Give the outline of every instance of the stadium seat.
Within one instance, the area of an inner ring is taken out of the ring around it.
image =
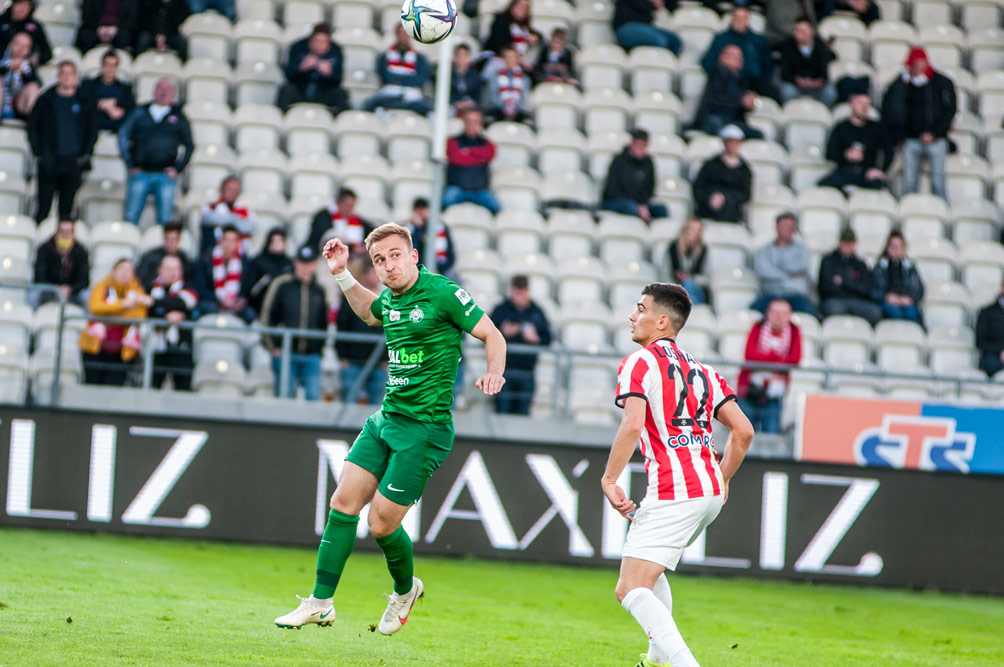
[[[604,288],[607,281],[601,277],[609,274],[607,265],[594,257],[582,256],[562,260],[558,263],[556,274],[558,281],[558,285],[556,293],[558,303],[563,304],[587,301],[594,302],[605,302]]]
[[[563,344],[574,352],[584,352],[595,353],[609,351],[611,347],[608,327],[613,317],[609,309],[600,302],[586,302],[564,303],[561,308],[560,323],[560,337]],[[601,378],[597,378],[595,372],[589,374],[590,366],[572,366],[573,381],[571,386],[576,386],[575,375],[580,382],[601,380],[604,373],[600,373]],[[612,378],[608,378],[607,386],[612,386]]]
[[[340,0],[332,5],[332,23],[340,28],[347,27],[358,27],[369,28],[373,27],[374,13],[373,3],[359,0]]]
[[[621,88],[596,88],[585,92],[582,97],[583,119],[583,129],[588,134],[595,132],[612,130],[625,132],[628,128],[628,121],[631,105],[630,97]]]
[[[823,358],[827,365],[837,368],[845,368],[858,364],[867,364],[870,360],[870,352],[873,339],[873,331],[868,321],[862,318],[851,316],[839,315],[826,318],[821,326],[821,338],[823,345]]]
[[[996,0],[961,0],[960,5],[961,23],[962,28],[970,32],[978,29],[990,27],[999,27],[1001,23],[1001,4]]]
[[[539,184],[543,181],[541,175],[534,170],[520,167],[509,167],[492,170],[491,183],[492,189],[502,208],[511,208],[519,210],[531,210],[535,211],[539,208],[540,200]]]
[[[800,227],[804,230],[812,229],[814,233],[831,233],[836,238],[843,224],[844,214],[848,206],[848,202],[840,191],[834,188],[813,187],[799,192],[796,201],[799,215]]]
[[[983,25],[977,28],[970,29],[966,35],[967,46],[970,53],[970,70],[977,75],[987,71],[1004,70],[1004,31],[995,26]]]
[[[0,130],[0,171],[24,178],[27,172],[30,147],[28,143],[26,131],[22,128],[17,127],[3,126]]]
[[[570,171],[579,171],[582,166],[586,141],[584,136],[577,130],[569,128],[554,128],[538,132],[536,139],[537,169],[545,175],[553,172]]]
[[[919,42],[925,49],[932,65],[938,70],[961,67],[963,63],[965,36],[962,30],[945,22],[924,25],[917,23],[916,18],[917,5],[915,3],[914,8],[915,13],[914,22],[920,29],[918,35]],[[950,10],[949,3],[937,2],[940,6]]]
[[[676,93],[681,101],[680,117],[689,120],[694,118],[707,82],[707,75],[700,65],[687,59],[686,47],[683,53],[685,57],[677,74],[677,88]]]
[[[671,217],[677,219],[684,218],[691,213],[692,195],[690,183],[682,178],[659,178],[656,184],[656,200],[667,205]]]
[[[645,286],[658,279],[658,272],[651,264],[643,260],[633,260],[620,263],[618,272],[611,277],[609,288],[609,302],[617,311],[615,315],[617,322],[621,322],[634,309],[634,305],[640,297],[641,291]]]
[[[888,371],[905,371],[912,372],[925,366],[924,349],[926,343],[924,330],[919,324],[905,320],[882,320],[875,326],[874,339],[876,350],[876,363],[882,369]]]
[[[196,146],[191,161],[183,174],[190,189],[198,185],[208,185],[217,186],[225,176],[233,172],[236,165],[236,158],[232,150],[227,145],[207,145],[203,146]]]
[[[210,314],[200,317],[198,321],[199,327],[194,330],[194,356],[197,363],[212,363],[218,361],[226,361],[234,365],[239,365],[243,363],[244,349],[248,342],[248,336],[244,322],[235,316],[226,314]]]
[[[140,239],[140,232],[138,227],[128,222],[100,222],[91,228],[89,253],[92,267],[109,267],[123,257],[133,260],[137,259]]]
[[[822,20],[818,26],[818,34],[825,40],[833,40],[831,48],[839,61],[861,61],[864,57],[864,46],[868,38],[867,27],[859,19],[842,15],[832,15]]]
[[[748,205],[746,218],[752,234],[756,236],[774,233],[777,215],[783,212],[796,210],[796,202],[794,193],[784,185],[765,185],[755,184],[752,199]]]
[[[711,279],[711,290],[714,297],[715,312],[720,316],[730,311],[744,310],[759,296],[758,283],[756,276],[751,272],[738,267],[713,273]]]
[[[914,27],[907,23],[899,21],[880,21],[873,22],[869,27],[868,36],[870,47],[870,62],[874,67],[894,63],[898,64],[904,62],[909,46],[916,43],[918,39],[917,33]]]
[[[15,173],[4,171],[0,171],[0,211],[7,213],[20,213],[24,212],[25,197],[27,190],[27,185],[23,177]]]
[[[126,182],[126,167],[122,159],[117,135],[107,132],[99,132],[91,160],[91,170],[83,175],[86,180],[102,180],[106,179],[121,183]]]
[[[569,405],[573,419],[576,423],[595,426],[615,426],[618,418],[614,408],[610,407],[609,389],[602,387],[588,386],[586,387],[573,387],[569,401]]]
[[[339,165],[335,158],[326,152],[312,152],[293,155],[290,159],[289,166],[290,198],[295,199],[315,195],[334,202],[336,191],[335,174],[339,173]],[[380,180],[380,188],[378,196],[361,188],[355,189],[360,198],[374,196],[382,201],[384,193],[382,180]],[[354,171],[349,171],[349,167],[345,167],[345,173],[352,174],[352,179],[360,176]],[[352,163],[351,158],[346,158],[343,163]],[[346,176],[345,181],[348,184],[350,176]],[[358,184],[358,180],[351,183]]]
[[[234,75],[234,101],[237,107],[247,104],[261,104],[265,105],[274,104],[278,86],[283,80],[283,74],[275,64],[259,61],[254,62],[239,62]]]
[[[534,113],[535,124],[539,130],[551,128],[575,128],[578,123],[578,110],[583,106],[582,97],[576,88],[570,85],[555,83],[542,83],[534,88],[531,93],[530,100]]]
[[[789,156],[782,145],[764,140],[749,140],[742,143],[741,154],[748,163],[753,173],[753,180],[759,185],[782,185],[786,179],[789,161]]]
[[[756,99],[753,110],[748,114],[746,119],[749,125],[761,131],[764,135],[764,139],[768,141],[779,141],[780,135],[779,131],[783,123],[783,113],[779,103],[768,97],[761,96]]]
[[[28,372],[31,393],[36,401],[48,402],[55,374],[56,348],[45,347],[36,350],[28,360]],[[61,386],[79,384],[82,378],[82,365],[79,351],[75,340],[70,343],[65,343],[60,359],[59,382]]]
[[[828,388],[833,391],[849,397],[864,398],[876,398],[884,395],[884,385],[879,375],[879,369],[876,365],[869,363],[861,363],[846,366],[841,368],[841,373],[828,373]]]
[[[753,238],[746,229],[733,223],[719,223],[710,221],[705,223],[703,237],[708,249],[705,270],[712,274],[736,268],[745,269],[750,266],[750,259],[754,246]]]
[[[232,38],[234,46],[234,59],[238,66],[247,63],[254,63],[258,62],[276,64],[280,63],[280,28],[275,22],[267,19],[247,18],[238,21],[232,31]]]
[[[786,103],[782,110],[782,121],[785,127],[785,144],[789,150],[811,145],[820,146],[825,146],[832,122],[831,113],[827,107],[819,102],[810,98],[797,98]]]
[[[998,221],[1000,217],[1000,212],[997,206],[990,201],[983,199],[962,202],[951,207],[952,226],[952,237],[958,245],[976,241],[992,241],[998,229]]]
[[[533,131],[526,125],[522,123],[500,121],[490,124],[485,131],[485,135],[496,145],[496,154],[492,164],[494,168],[505,167],[530,167],[535,150],[536,142],[536,137]]]
[[[427,199],[432,196],[433,166],[428,160],[404,160],[393,162],[390,178],[391,198],[392,204],[395,211],[400,211],[402,216],[407,215],[403,212],[410,212],[412,204],[416,198],[423,197]]]
[[[242,188],[248,192],[263,191],[283,195],[286,190],[286,175],[289,170],[289,162],[284,153],[275,148],[246,149],[237,160],[237,171],[241,178]]]
[[[612,130],[607,132],[601,132],[590,134],[586,139],[586,153],[588,157],[588,172],[597,183],[604,183],[609,170],[609,165],[613,158],[623,150],[630,138],[627,133]],[[662,173],[657,157],[653,154],[653,158],[656,162],[656,173]]]
[[[213,361],[201,362],[197,364],[193,373],[192,384],[194,392],[212,394],[220,396],[238,397],[243,395],[246,382],[246,372],[240,364],[223,359],[218,359]]]
[[[982,72],[977,77],[976,82],[980,98],[979,111],[982,118],[999,117],[1004,113],[1004,70]]]
[[[575,8],[575,29],[578,44],[583,46],[595,44],[613,43],[615,41],[611,25],[613,4],[602,0],[587,1],[577,2]]]
[[[231,57],[231,42],[233,27],[227,19],[213,12],[203,12],[191,15],[181,24],[180,31],[187,40],[189,58],[208,58],[223,62],[229,62]]]
[[[911,236],[909,255],[916,263],[922,279],[927,286],[940,282],[948,282],[956,279],[956,257],[957,251],[955,245],[946,239],[932,236],[920,237]]]
[[[722,359],[731,362],[740,362],[744,361],[746,342],[752,325],[761,319],[761,313],[740,307],[732,310],[723,310],[716,302],[716,309],[718,320],[719,341],[718,345],[719,355]],[[718,368],[720,372],[725,373],[725,368]]]
[[[990,295],[997,291],[1001,283],[1001,279],[1004,274],[1004,246],[994,242],[973,242],[959,248],[959,263],[963,284],[974,294],[984,294]]]
[[[80,11],[74,2],[43,2],[36,5],[35,10],[32,15],[34,19],[44,25],[49,40],[52,45],[67,45],[73,43],[80,21]],[[54,58],[55,62],[59,62],[60,58]]]
[[[387,148],[386,158],[393,164],[398,161],[411,160],[429,160],[433,132],[431,123],[423,117],[417,114],[406,112],[393,113],[384,130],[384,136]]]
[[[497,295],[504,293],[500,274],[500,270],[503,265],[501,256],[493,250],[479,247],[458,256],[456,265],[456,269],[462,280],[461,284],[473,294],[486,293]]]
[[[693,62],[700,58],[710,45],[714,37],[721,29],[721,20],[715,12],[705,7],[696,6],[682,6],[673,13],[671,24],[665,27],[674,30],[683,43],[682,54]]]
[[[703,134],[698,134],[691,137],[688,143],[685,158],[686,158],[688,174],[691,181],[695,178],[700,168],[705,161],[721,153],[723,149],[723,144],[720,138]]]
[[[953,22],[953,3],[945,2],[938,0],[912,0],[912,6],[911,23],[921,30],[921,37],[923,37],[924,30],[933,27],[945,26]],[[925,44],[922,38],[920,43]]]
[[[639,218],[605,211],[601,213],[597,231],[597,236],[600,258],[610,266],[620,267],[623,263],[641,260],[645,257],[649,242],[649,227]]]
[[[657,133],[650,135],[649,146],[649,152],[655,165],[655,173],[664,178],[680,178],[683,174],[683,166],[687,148],[681,137],[676,134],[667,134]],[[603,181],[607,172],[603,171]]]
[[[925,323],[929,326],[953,326],[958,327],[969,325],[969,316],[968,312],[970,297],[965,286],[955,282],[940,282],[940,283],[927,284],[923,303]]]
[[[282,115],[278,108],[270,104],[243,104],[236,109],[233,115],[234,145],[237,151],[242,151],[265,148],[279,149],[282,132],[283,120]]]
[[[496,248],[503,257],[518,256],[541,253],[543,247],[545,222],[542,216],[536,212],[508,210],[500,212],[496,217]]]
[[[554,207],[565,208],[569,207],[591,209],[597,205],[596,196],[596,188],[589,176],[583,172],[570,170],[544,174],[543,182],[540,191],[540,198],[546,208]]]
[[[596,236],[596,225],[589,213],[584,211],[554,209],[549,213],[546,232],[546,237],[548,241],[548,254],[558,262],[579,257],[589,257],[593,255],[593,247]]]
[[[4,344],[0,342],[0,403],[11,404],[18,404],[23,403],[27,395],[28,357],[27,353],[13,348],[9,348]]]
[[[341,157],[341,172],[343,176],[341,184],[354,190],[360,198],[367,198],[384,200],[386,196],[386,187],[385,178],[390,172],[390,167],[386,160],[378,155],[348,155]]]
[[[980,200],[984,198],[986,186],[990,179],[990,168],[988,163],[978,156],[953,154],[946,157],[946,185],[949,201],[954,204],[975,200]]]
[[[975,340],[973,331],[967,327],[940,326],[930,328],[927,339],[927,345],[930,351],[930,366],[935,375],[952,376],[959,372],[974,368],[975,364]]]
[[[657,92],[670,96],[674,87],[675,73],[679,67],[675,56],[670,52],[662,48],[650,46],[638,46],[629,52],[627,62],[627,70],[630,74],[631,83],[630,88],[636,100],[642,93]]]
[[[230,108],[226,104],[204,101],[190,101],[184,105],[183,111],[189,121],[193,137],[193,141],[196,146],[213,144],[222,145],[229,144],[230,129],[232,121]]]
[[[31,308],[25,304],[23,299],[16,300],[7,299],[0,301],[0,342],[7,350],[27,354],[30,345],[32,313]]]
[[[897,217],[897,203],[895,199],[887,190],[877,190],[859,189],[852,192],[848,200],[848,209],[849,223],[859,237],[885,237],[893,227]]]
[[[585,46],[576,54],[575,62],[578,73],[578,78],[584,90],[588,91],[595,88],[612,88],[619,89],[624,87],[624,72],[627,65],[627,56],[623,49],[615,44],[599,44],[590,46]]]
[[[297,104],[290,108],[282,118],[282,130],[285,140],[285,150],[291,156],[303,153],[320,152],[330,153],[333,118],[329,110],[322,105],[314,104]]]
[[[334,134],[336,138],[336,152],[339,157],[362,154],[375,155],[379,154],[382,138],[381,124],[375,114],[363,111],[345,111],[338,115],[334,122]]]
[[[23,215],[12,214],[0,217],[0,246],[4,255],[19,258],[30,263],[34,261],[33,255],[36,226],[32,219]]]
[[[123,184],[107,179],[85,182],[77,193],[77,204],[80,211],[80,217],[89,224],[93,224],[103,220],[113,220],[121,218],[123,211],[123,206],[125,195],[125,189]],[[190,171],[191,167],[185,171]]]
[[[817,360],[820,358],[820,351],[822,335],[820,323],[814,316],[796,312],[792,314],[792,322],[799,327],[802,340],[802,361],[810,359]]]
[[[550,300],[556,280],[556,271],[553,259],[545,254],[533,253],[506,257],[502,269],[506,283],[515,275],[527,275],[530,279],[530,292],[533,299]]]
[[[654,134],[674,135],[678,132],[682,115],[682,106],[680,100],[670,92],[666,91],[649,90],[640,92],[636,91],[632,98],[632,105],[634,117],[633,127],[644,129]]]

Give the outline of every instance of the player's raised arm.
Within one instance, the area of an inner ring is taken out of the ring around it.
[[[487,372],[478,379],[475,384],[486,395],[491,396],[498,394],[505,382],[504,374],[506,359],[506,341],[488,315],[483,315],[471,331],[472,335],[484,343],[486,350]]]
[[[735,401],[731,400],[722,405],[718,408],[716,419],[728,428],[730,432],[721,462],[720,467],[725,486],[723,502],[727,501],[729,480],[733,477],[743,461],[751,443],[754,433],[753,428],[749,420]]]
[[[625,398],[622,419],[612,445],[606,468],[601,480],[602,489],[610,504],[625,517],[631,519],[629,515],[635,508],[635,503],[626,496],[621,488],[617,485],[617,481],[630,459],[639,441],[644,424],[646,413],[646,400],[639,396],[632,395]]]
[[[347,268],[349,249],[340,239],[335,238],[328,241],[324,246],[322,253],[327,262],[330,271],[335,277],[349,304],[358,317],[371,326],[376,326],[383,323],[371,313],[371,305],[378,296],[362,285],[358,283]]]

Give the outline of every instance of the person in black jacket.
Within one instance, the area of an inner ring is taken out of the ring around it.
[[[52,53],[51,46],[44,28],[33,16],[35,7],[33,0],[14,0],[9,7],[0,17],[0,54],[5,53],[14,36],[22,32],[27,33],[32,39],[32,46],[30,54],[30,58],[34,66],[46,64],[52,59]]]
[[[533,74],[534,83],[552,82],[576,85],[573,50],[568,46],[568,31],[561,27],[557,27],[552,30],[547,49],[541,49]]]
[[[849,103],[851,113],[849,117],[835,126],[831,132],[827,145],[826,158],[836,164],[836,169],[819,181],[818,185],[837,188],[846,192],[848,186],[872,189],[880,189],[886,187],[885,171],[893,159],[893,151],[888,145],[880,123],[869,118],[870,96],[863,92],[851,96]]]
[[[672,280],[685,288],[694,305],[705,304],[707,300],[705,289],[706,277],[704,273],[708,250],[702,239],[703,223],[699,217],[690,217],[681,228],[679,234],[667,247],[667,256],[669,272]]]
[[[654,218],[666,218],[669,214],[664,204],[651,200],[655,189],[655,176],[654,163],[648,152],[649,135],[646,130],[636,129],[631,132],[631,140],[623,151],[611,161],[603,192],[601,208],[627,215],[637,216],[648,223]]]
[[[136,45],[136,54],[152,49],[160,52],[173,51],[184,61],[187,57],[187,41],[180,33],[180,27],[189,14],[187,0],[142,0],[142,8],[138,25],[139,32]]]
[[[193,333],[191,329],[178,328],[178,324],[192,318],[198,303],[198,294],[185,281],[180,256],[167,255],[162,258],[157,270],[157,275],[150,289],[150,296],[153,301],[148,312],[149,318],[166,319],[170,324],[166,327],[159,327],[154,330],[154,359],[153,387],[159,389],[168,375],[172,375],[173,389],[187,391],[191,389],[192,372],[194,367],[193,352]]]
[[[242,292],[246,295],[251,307],[260,312],[267,291],[272,281],[279,276],[293,271],[293,263],[286,253],[287,245],[287,237],[284,228],[276,226],[269,230],[260,254],[252,259],[242,277]]]
[[[75,239],[75,222],[71,219],[59,220],[56,233],[38,248],[34,264],[34,283],[56,285],[62,294],[65,300],[83,306],[82,291],[88,287],[90,270],[88,251]],[[57,299],[52,293],[42,293],[38,303],[45,303]]]
[[[136,270],[136,275],[145,290],[149,293],[156,279],[159,268],[164,257],[173,256],[178,258],[182,266],[182,274],[186,284],[193,285],[195,278],[195,265],[188,256],[181,248],[181,241],[183,226],[180,222],[172,221],[162,227],[163,244],[147,251],[140,257]]]
[[[360,387],[361,391],[353,391],[369,359],[378,343],[358,341],[349,341],[338,335],[334,343],[341,368],[340,377],[342,400],[348,403],[356,403],[358,398],[365,398],[368,405],[379,405],[384,397],[388,375],[386,359],[386,353],[379,353],[379,360],[369,373],[361,382]],[[382,323],[374,328],[358,317],[348,303],[347,299],[343,294],[336,318],[336,326],[338,334],[363,334],[382,337]],[[372,263],[368,254],[361,254],[349,260],[349,267],[352,273],[364,287],[375,292],[383,289]]]
[[[981,309],[977,318],[975,335],[977,347],[979,351],[979,366],[988,376],[992,376],[1004,369],[1004,282],[1002,282],[1001,291],[996,300]]]
[[[419,196],[413,202],[411,217],[402,225],[408,228],[412,236],[412,246],[417,251],[420,262],[425,262],[426,256],[425,236],[430,213],[430,205],[428,199]],[[451,272],[455,262],[455,251],[452,236],[446,223],[441,220],[435,239],[436,264],[436,272],[445,275],[455,282],[459,282],[458,277]]]
[[[280,276],[273,281],[266,294],[262,309],[261,326],[321,330],[327,330],[328,318],[328,307],[324,290],[316,283],[317,252],[309,246],[303,246],[298,250],[293,263],[293,273]],[[276,396],[293,397],[296,385],[303,386],[307,401],[317,401],[320,397],[321,353],[325,342],[323,338],[293,337],[289,364],[289,377],[284,391],[281,386],[282,346],[280,337],[265,335],[262,341],[273,355],[273,367],[276,384]]]
[[[677,0],[616,0],[612,22],[617,44],[627,51],[639,46],[653,46],[667,49],[675,54],[679,54],[683,43],[676,34],[666,29],[654,25],[654,15],[657,10],[675,11],[677,4]]]
[[[492,321],[501,332],[508,344],[532,345],[546,347],[551,344],[551,332],[548,320],[542,309],[530,299],[528,276],[515,274],[510,281],[510,296],[495,307],[490,316]],[[535,389],[534,371],[538,355],[533,352],[515,352],[507,356],[506,384],[496,397],[496,411],[503,414],[529,415]]]
[[[882,317],[881,308],[872,301],[872,275],[864,261],[856,253],[856,235],[852,228],[845,228],[840,234],[838,247],[822,259],[819,271],[818,286],[823,318],[833,315],[851,315],[864,318],[874,326]]]
[[[48,216],[54,194],[58,191],[59,198],[58,211],[60,219],[71,218],[76,193],[81,183],[82,172],[90,168],[90,160],[97,134],[93,110],[79,93],[77,68],[71,61],[60,62],[58,70],[58,83],[41,95],[36,103],[28,122],[28,135],[32,150],[38,160],[38,202],[35,219],[39,223]]]
[[[343,74],[343,57],[341,47],[331,39],[331,26],[326,23],[317,23],[309,36],[294,43],[290,48],[289,55],[285,69],[287,83],[280,88],[276,104],[281,110],[286,111],[294,104],[304,102],[317,103],[328,107],[334,116],[348,108],[349,103],[347,94],[341,86]]]
[[[828,46],[816,33],[810,21],[803,17],[796,22],[791,36],[786,39],[780,48],[781,68],[781,84],[780,89],[782,101],[787,102],[802,95],[807,95],[832,108],[837,99],[837,91],[828,81],[828,64],[837,57]]]
[[[482,80],[480,72],[473,66],[470,48],[465,43],[460,43],[454,48],[450,93],[450,103],[456,116],[462,115],[465,111],[477,108],[481,97]]]
[[[81,92],[95,109],[98,130],[117,132],[124,121],[125,117],[136,106],[131,84],[118,78],[119,57],[114,49],[110,49],[102,56],[100,73],[93,78],[85,80],[81,86]]]
[[[702,165],[693,184],[693,195],[696,215],[700,218],[728,222],[742,222],[744,213],[744,206],[751,199],[752,183],[752,172],[749,166],[740,155],[744,135],[741,129],[734,125],[728,125],[719,133],[724,145],[724,152],[710,159]]]
[[[903,143],[903,169],[904,173],[903,194],[917,192],[921,162],[925,157],[930,165],[932,192],[946,200],[945,161],[949,147],[948,136],[957,107],[955,87],[951,80],[936,71],[930,66],[925,50],[920,47],[912,47],[909,52],[902,72],[884,93],[882,107],[882,123],[887,141],[894,145]]]
[[[483,44],[483,56],[500,55],[502,48],[510,44],[518,51],[521,68],[528,73],[532,72],[533,66],[529,59],[529,50],[540,42],[542,37],[540,33],[532,28],[531,5],[530,0],[511,0],[508,6],[502,11],[496,14],[492,22],[489,34]]]
[[[191,159],[193,144],[189,123],[180,107],[173,103],[176,88],[169,78],[162,78],[155,83],[153,102],[133,109],[119,130],[119,144],[123,159],[130,172],[125,203],[125,218],[137,225],[151,191],[155,196],[158,223],[164,225],[173,218],[173,207],[179,176]]]
[[[880,303],[885,319],[905,319],[922,324],[921,314],[919,305],[924,295],[924,285],[915,264],[906,255],[906,243],[901,231],[893,230],[889,235],[882,255],[878,260],[873,270],[873,285],[872,294],[873,300]]]
[[[83,0],[81,8],[81,23],[78,29],[75,45],[82,54],[101,44],[111,48],[133,51],[135,41],[140,1],[136,0]]]
[[[752,91],[749,82],[742,74],[744,56],[741,47],[730,43],[721,49],[716,66],[709,74],[695,118],[693,127],[711,135],[718,135],[724,126],[731,124],[740,127],[746,138],[763,139],[763,133],[744,122],[746,113],[754,108],[757,98],[756,93]]]
[[[42,82],[30,57],[32,39],[28,33],[19,33],[13,37],[8,48],[0,58],[0,122],[4,119],[14,119],[27,120],[41,93]]]

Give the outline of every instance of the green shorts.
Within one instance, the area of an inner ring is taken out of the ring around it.
[[[452,447],[454,436],[453,423],[427,423],[418,421],[405,416],[380,410],[370,416],[348,453],[346,460],[374,474],[380,481],[378,488],[381,494],[393,502],[406,506],[418,500],[432,474],[446,458]]]

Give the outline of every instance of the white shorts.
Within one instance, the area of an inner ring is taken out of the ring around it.
[[[676,569],[683,552],[719,514],[723,504],[723,494],[686,500],[660,500],[644,499],[637,510],[630,526],[623,551],[623,556],[657,563],[672,571]]]

